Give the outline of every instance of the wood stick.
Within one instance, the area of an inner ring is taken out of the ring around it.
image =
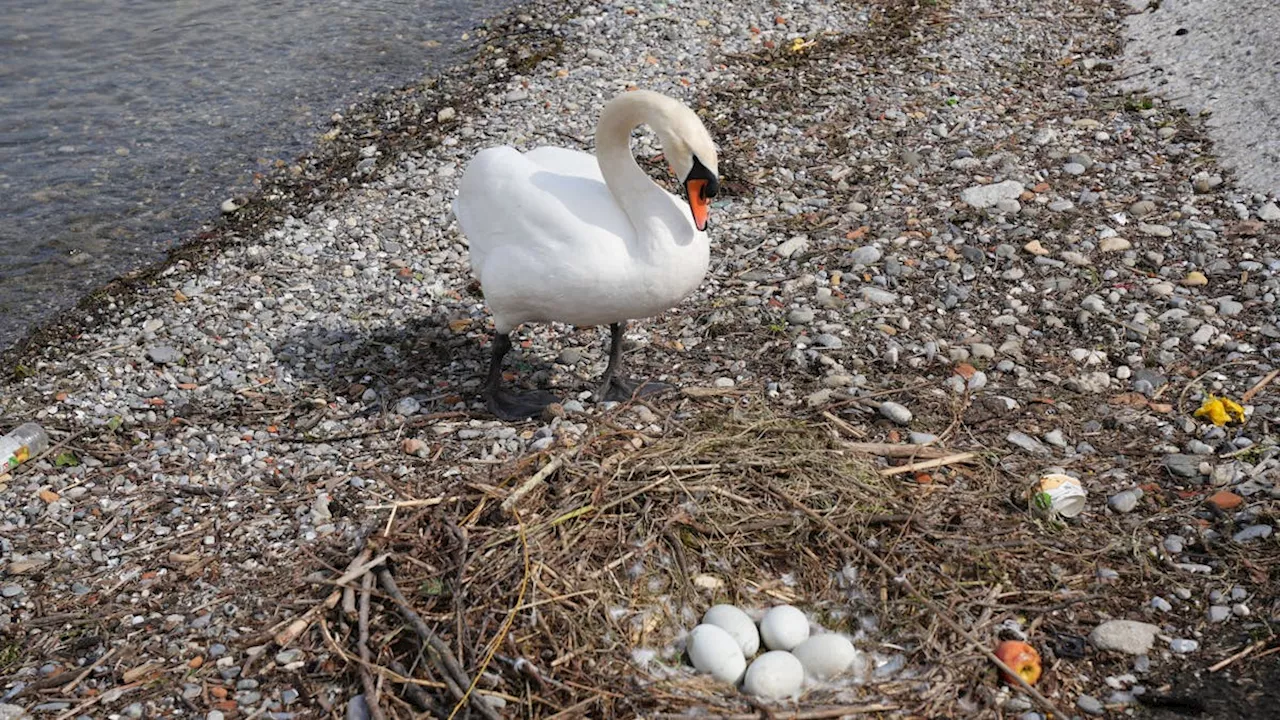
[[[370,598],[373,580],[372,574],[366,572],[362,578],[358,612],[358,633],[357,648],[362,662],[359,668],[359,672],[366,699],[366,705],[372,720],[385,720],[385,716],[382,712],[378,699],[378,691],[372,675],[368,669],[371,659],[371,654],[368,647]]]
[[[539,486],[562,466],[567,456],[571,458],[576,454],[576,450],[565,455],[557,456],[518,487],[502,502],[500,507],[503,512],[510,512],[523,497]]]
[[[977,457],[976,453],[970,452],[964,452],[940,458],[883,469],[878,472],[882,476],[889,476],[922,470],[930,469],[958,463],[965,463]]]
[[[389,570],[380,566],[376,571],[379,580],[387,594],[395,602],[401,614],[427,646],[429,659],[445,679],[451,693],[457,702],[465,698],[470,700],[470,706],[487,720],[502,720],[496,711],[479,694],[473,694],[468,697],[464,689],[472,686],[471,681],[445,642],[436,635],[409,604],[395,582]]]
[[[1269,638],[1258,641],[1246,647],[1242,650],[1208,668],[1209,673],[1217,672],[1220,670],[1245,657],[1266,645],[1271,640]]]
[[[918,458],[931,459],[949,456],[949,451],[922,444],[905,444],[862,442],[843,442],[842,446],[856,452],[866,453],[888,458]]]
[[[968,642],[985,657],[993,662],[1021,687],[1030,696],[1056,717],[1068,717],[1046,698],[995,655],[993,651],[927,596],[917,590],[905,574],[901,574],[875,553],[823,516],[776,487],[766,486],[769,491],[801,512],[858,551],[862,556],[875,565],[893,581],[899,584],[912,596],[926,607],[930,612]]]
[[[71,691],[93,671],[100,666],[116,652],[116,648],[111,648],[80,673],[73,680],[62,687],[60,691],[63,696],[70,696]]]
[[[1278,376],[1280,376],[1280,369],[1275,369],[1262,378],[1257,384],[1244,393],[1241,397],[1241,403],[1249,403],[1255,396]]]
[[[828,411],[823,411],[822,416],[834,425],[845,434],[855,438],[862,439],[866,437],[866,433],[853,426],[849,423]]]
[[[317,616],[336,607],[343,594],[343,588],[334,591],[323,600],[315,605],[302,615],[287,624],[284,629],[275,634],[273,639],[278,646],[285,647],[301,635]],[[367,560],[370,551],[366,550],[357,556],[344,574],[334,581],[333,584],[344,586],[384,563],[390,555],[384,554],[372,560]]]

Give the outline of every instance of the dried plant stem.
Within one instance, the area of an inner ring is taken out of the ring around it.
[[[338,589],[297,618],[288,623],[286,627],[275,634],[274,641],[279,647],[285,647],[298,637],[319,615],[337,606],[343,594],[343,589]],[[369,550],[360,553],[352,562],[347,571],[333,582],[334,585],[344,586],[384,563],[389,555],[384,554],[372,560],[368,560]]]
[[[470,700],[471,707],[487,720],[500,720],[500,717],[490,705],[479,697],[462,690],[474,686],[446,643],[437,636],[414,610],[396,584],[389,570],[380,566],[375,572],[383,588],[396,604],[401,614],[427,646],[429,659],[444,678],[449,689],[456,701]]]
[[[890,476],[922,470],[931,469],[943,466],[968,462],[977,457],[976,453],[970,452],[964,452],[930,460],[882,469],[878,472],[882,476]]]
[[[471,697],[476,685],[492,660],[497,650],[502,645],[515,618],[520,611],[528,587],[530,575],[530,565],[529,550],[523,524],[517,511],[515,516],[518,526],[523,558],[523,573],[516,601],[490,645],[489,650],[470,684],[449,715],[449,720],[452,720]],[[482,701],[486,710],[490,707]]]
[[[1246,647],[1242,650],[1208,668],[1209,673],[1217,672],[1239,660],[1264,647],[1272,638],[1265,638],[1254,643]]]
[[[1249,403],[1257,394],[1280,375],[1280,367],[1270,372],[1251,388],[1244,393],[1241,397],[1241,403]]]
[[[846,532],[810,508],[776,487],[766,486],[769,491],[816,522],[847,543],[894,580],[902,585],[910,595],[920,602],[937,618],[961,636],[985,657],[993,662],[1020,686],[1028,694],[1056,717],[1067,717],[1050,701],[1024,680],[1001,660],[983,643],[930,598],[916,590],[910,580]]]
[[[502,512],[511,512],[517,503],[527,494],[541,485],[564,464],[565,460],[572,460],[577,454],[578,448],[564,455],[558,456],[549,462],[532,476],[513,491],[501,504]]]
[[[840,444],[845,448],[856,452],[867,453],[883,457],[896,458],[920,458],[929,459],[945,457],[949,455],[948,451],[922,444],[907,444],[864,442],[851,442],[845,441]]]
[[[372,720],[386,720],[379,705],[377,687],[372,676],[367,667],[371,662],[371,654],[368,647],[370,597],[373,580],[373,576],[367,572],[362,578],[358,612],[358,633],[357,648],[362,661],[359,671],[368,707]]]

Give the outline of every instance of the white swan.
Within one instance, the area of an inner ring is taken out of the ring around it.
[[[597,156],[564,148],[540,147],[523,154],[507,145],[479,151],[466,168],[452,209],[470,246],[470,263],[495,321],[496,334],[484,397],[491,412],[502,419],[523,419],[537,414],[557,397],[543,391],[517,394],[501,389],[501,362],[511,346],[509,333],[521,323],[557,321],[578,326],[610,324],[612,332],[610,358],[597,395],[610,399],[629,399],[636,391],[635,385],[619,377],[623,331],[627,320],[649,317],[676,305],[699,286],[709,266],[709,245],[706,233],[710,200],[718,191],[716,150],[711,137],[695,113],[679,101],[649,90],[623,93],[605,105],[595,133]],[[685,202],[656,184],[638,167],[630,147],[631,133],[643,123],[653,129],[662,144],[666,160],[682,182],[688,198]],[[640,392],[664,387],[650,382]]]

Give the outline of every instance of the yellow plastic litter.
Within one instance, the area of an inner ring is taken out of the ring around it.
[[[1209,394],[1202,405],[1193,415],[1197,418],[1207,419],[1217,426],[1222,426],[1234,420],[1243,423],[1245,419],[1245,412],[1243,407],[1229,398],[1216,396]]]

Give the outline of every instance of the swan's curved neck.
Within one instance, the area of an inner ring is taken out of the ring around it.
[[[631,92],[620,96],[605,107],[596,130],[596,153],[601,172],[612,194],[629,218],[640,236],[652,236],[653,223],[669,220],[658,210],[665,210],[671,206],[665,190],[650,179],[637,163],[630,147],[630,139],[633,131],[642,124],[648,124],[661,134],[661,110],[644,92]]]

